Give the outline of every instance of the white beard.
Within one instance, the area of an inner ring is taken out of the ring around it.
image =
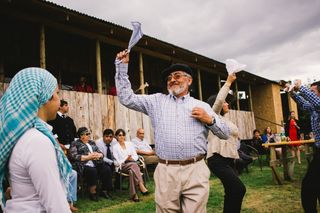
[[[177,87],[174,88],[176,89],[170,89],[168,86],[168,90],[169,94],[176,96],[180,95],[182,93],[186,90],[187,86],[187,83],[186,83],[184,84],[183,84]]]

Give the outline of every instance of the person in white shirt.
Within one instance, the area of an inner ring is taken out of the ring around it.
[[[112,168],[112,171],[114,171],[114,163],[113,150],[113,146],[118,143],[114,137],[114,133],[112,129],[105,129],[103,133],[103,137],[97,140],[96,139],[96,144],[100,151],[103,153],[104,157],[103,159],[105,163]],[[109,148],[110,152],[108,150]]]
[[[129,174],[130,184],[130,194],[131,200],[135,201],[133,202],[138,202],[139,200],[135,187],[138,186],[140,190],[143,195],[147,195],[149,193],[147,189],[144,185],[144,184],[140,171],[140,169],[136,161],[138,160],[138,156],[135,150],[134,146],[131,142],[125,141],[125,137],[126,133],[123,129],[118,129],[115,134],[118,143],[114,145],[113,149],[113,153],[115,160],[115,165],[117,169],[121,169],[121,172],[127,173]]]
[[[67,190],[72,169],[68,160],[60,147],[59,143],[55,140],[51,131],[53,129],[46,122],[55,118],[60,103],[59,92],[56,78],[46,70],[32,67],[24,69],[17,73],[11,82],[0,102],[0,142],[1,146],[0,159],[0,183],[2,183],[3,178],[6,173],[6,165],[8,166],[9,172],[9,182],[11,186],[11,199],[7,201],[4,211],[7,213],[24,212],[31,212],[35,213],[46,212],[71,212],[67,200]],[[2,184],[0,184],[0,201],[3,195]]]
[[[154,164],[158,163],[159,159],[156,155],[155,152],[149,144],[144,138],[144,129],[140,128],[137,131],[136,138],[132,139],[132,143],[134,144],[137,154],[143,156],[144,159],[146,164]]]

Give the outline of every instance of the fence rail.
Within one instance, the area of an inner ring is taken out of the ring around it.
[[[117,96],[113,96],[94,93],[87,93],[64,90],[61,90],[59,96],[63,99],[67,101],[69,105],[69,115],[74,121],[77,128],[84,126],[88,127],[92,131],[93,139],[100,138],[104,129],[109,128],[114,129],[123,128],[127,133],[127,141],[135,137],[137,129],[142,127],[145,131],[145,138],[152,144],[154,143],[153,130],[149,117],[145,114],[128,109],[119,103]],[[239,128],[239,135],[240,139],[245,139],[252,138],[252,132],[255,127],[254,115],[253,112],[231,110],[227,115]],[[0,98],[8,85],[0,83]]]

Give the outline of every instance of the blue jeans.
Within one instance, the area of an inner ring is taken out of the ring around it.
[[[77,201],[77,172],[74,170],[73,169],[70,176],[69,185],[69,193],[67,194],[67,198],[68,202],[73,203]]]

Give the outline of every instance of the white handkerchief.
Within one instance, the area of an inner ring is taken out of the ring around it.
[[[294,87],[294,85],[288,85],[284,90],[285,92],[289,92],[293,91]]]
[[[130,52],[131,48],[142,38],[143,34],[143,33],[141,29],[141,23],[137,22],[131,22],[132,26],[133,26],[133,30],[129,43],[128,48],[128,52]]]
[[[246,65],[244,64],[242,64],[233,59],[227,59],[225,63],[226,63],[226,68],[228,72],[228,74],[235,73],[245,69],[246,67]]]

